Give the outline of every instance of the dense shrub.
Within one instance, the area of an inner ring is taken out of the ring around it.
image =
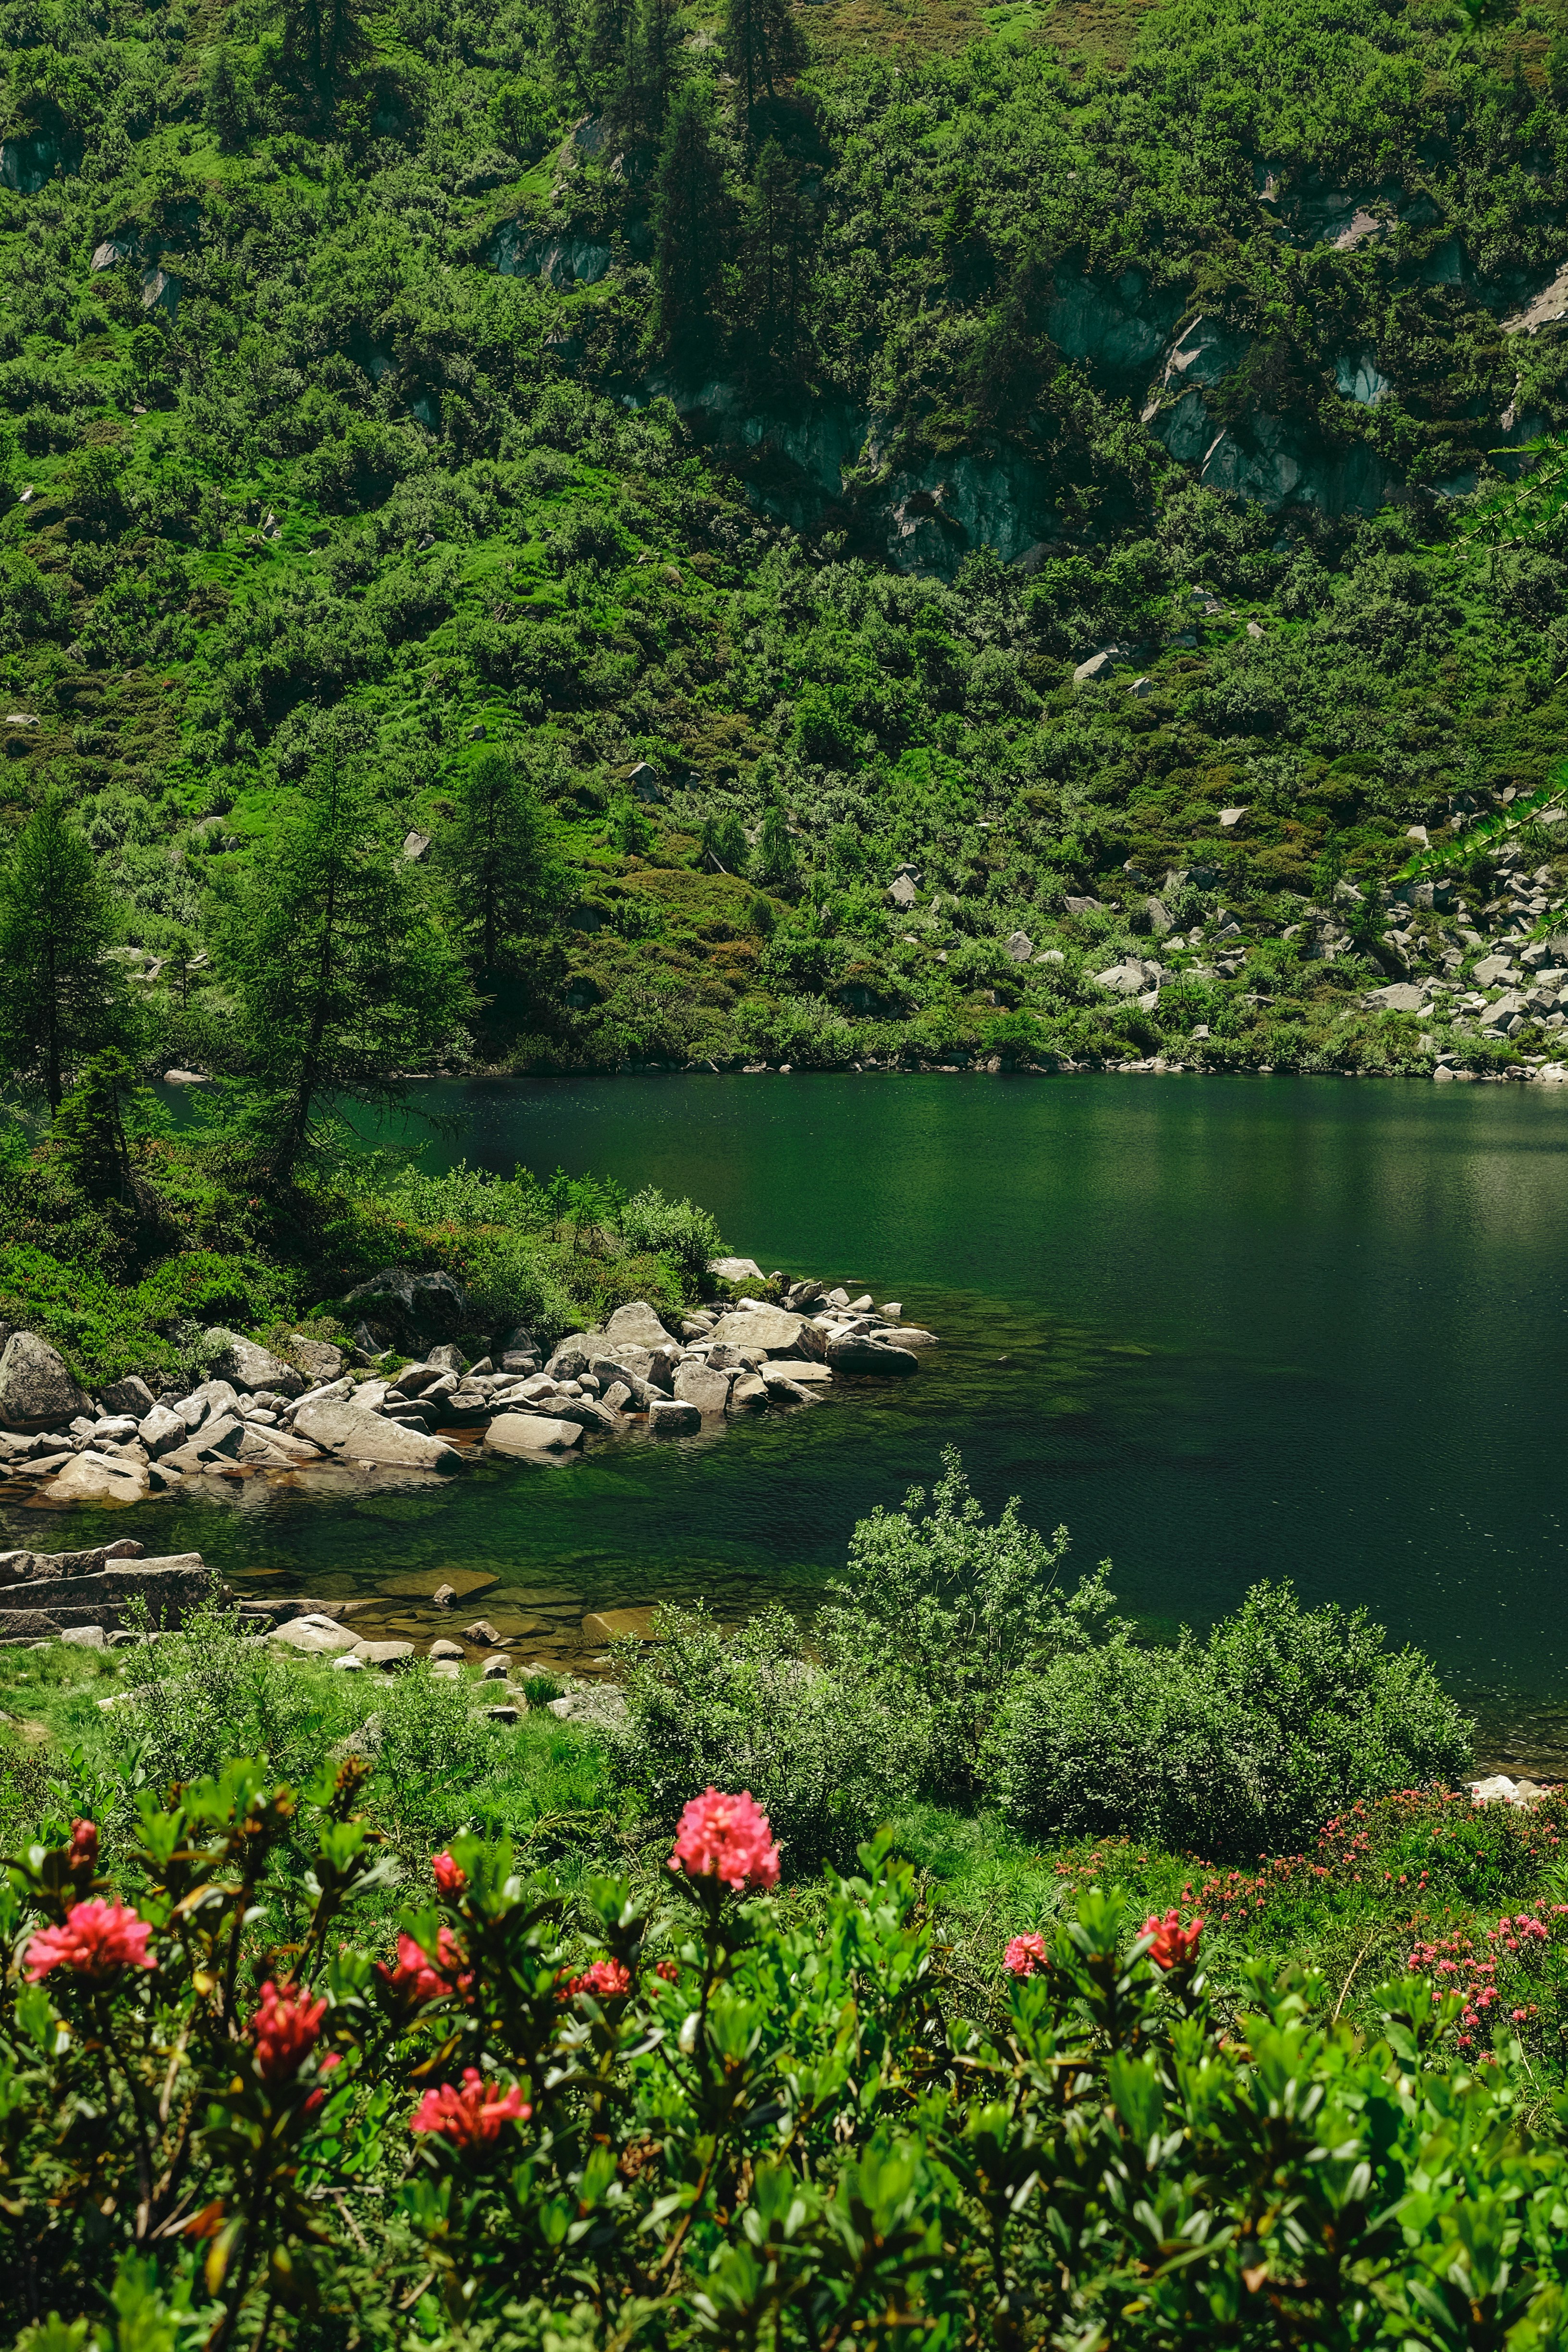
[[[1253,1859],[1261,1851],[1298,1848],[1339,1803],[1459,1776],[1469,1763],[1471,1727],[1442,1689],[1428,1662],[1411,1650],[1391,1654],[1363,1611],[1303,1610],[1288,1585],[1258,1585],[1203,1644],[1186,1634],[1173,1650],[1138,1651],[1121,1626],[1101,1648],[1020,1675],[1009,1691],[987,1744],[987,1786],[1013,1823],[1028,1833],[1096,1834],[1121,1827],[1220,1858]]]
[[[791,1879],[812,1874],[826,1860],[847,1865],[859,1843],[896,1809],[922,1770],[928,1742],[924,1724],[866,1678],[832,1675],[803,1656],[797,1625],[782,1607],[762,1610],[728,1638],[707,1612],[664,1607],[657,1612],[650,1652],[630,1662],[626,1679],[631,1720],[614,1757],[620,1776],[659,1826],[672,1822],[691,1790],[710,1783],[749,1789],[770,1812]]]
[[[375,1964],[362,1932],[386,1858],[359,1808],[356,1766],[295,1790],[250,1762],[141,1805],[135,1832],[112,1857],[92,1820],[51,1824],[0,1885],[0,2297],[26,2352],[158,2352],[180,2344],[601,2352],[626,2345],[826,2347],[1542,2347],[1560,2342],[1568,2168],[1558,2136],[1530,2128],[1538,2096],[1510,2027],[1472,2067],[1457,2031],[1464,2000],[1420,1972],[1380,1988],[1370,2034],[1312,2018],[1323,1980],[1253,1979],[1236,2015],[1217,2009],[1203,1969],[1203,1927],[1173,1913],[1143,1920],[1118,1888],[1089,1887],[1063,1918],[1014,1935],[1002,1969],[955,2007],[940,1939],[884,1840],[861,1848],[861,1874],[821,1885],[810,1918],[777,1902],[771,1826],[749,1799],[710,1791],[688,1803],[658,1887],[605,1877],[581,1890],[521,1864],[509,1842],[458,1837],[409,1887],[394,1954]],[[303,1837],[310,1872],[279,1886],[279,1861]]]

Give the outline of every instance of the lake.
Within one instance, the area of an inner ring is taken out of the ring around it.
[[[863,1286],[942,1335],[916,1378],[684,1442],[602,1444],[569,1470],[501,1463],[420,1492],[321,1495],[251,1481],[229,1502],[186,1496],[139,1509],[134,1530],[152,1549],[197,1548],[228,1575],[268,1570],[278,1590],[383,1595],[389,1616],[458,1568],[501,1579],[482,1606],[531,1655],[572,1656],[584,1611],[662,1597],[705,1597],[728,1613],[773,1593],[802,1606],[840,1566],[854,1518],[937,1473],[942,1446],[953,1443],[988,1509],[1016,1492],[1038,1525],[1068,1524],[1080,1568],[1109,1555],[1121,1603],[1155,1630],[1207,1623],[1261,1577],[1291,1577],[1306,1600],[1362,1603],[1399,1639],[1417,1642],[1482,1715],[1490,1762],[1568,1760],[1568,1613],[1563,1610],[1563,1430],[1568,1350],[1567,1106],[1554,1091],[1285,1078],[628,1076],[615,1081],[429,1085],[420,1100],[457,1127],[427,1146],[428,1161],[600,1172],[695,1197],[715,1211],[730,1245],[763,1265]],[[49,1542],[101,1539],[107,1514],[54,1516]],[[12,1509],[8,1541],[38,1540],[39,1515]]]

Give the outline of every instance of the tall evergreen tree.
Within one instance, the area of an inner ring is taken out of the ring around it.
[[[803,58],[803,45],[787,0],[725,0],[721,46],[728,67],[739,87],[748,130],[763,91],[771,99],[776,95],[775,80],[796,68]]]
[[[711,89],[703,83],[689,83],[673,100],[663,138],[653,193],[654,265],[658,334],[665,349],[695,343],[710,326],[716,306],[725,249],[727,206],[721,163],[713,138]]]
[[[628,97],[637,127],[644,136],[657,142],[662,140],[679,72],[680,37],[678,24],[678,0],[636,0],[627,41]]]
[[[458,921],[482,970],[517,969],[552,926],[565,885],[564,873],[550,848],[544,816],[532,783],[513,754],[500,746],[487,748],[472,763],[460,784],[457,818],[439,847],[440,866],[451,884]]]
[[[746,202],[744,234],[746,316],[756,345],[786,366],[793,361],[796,348],[808,260],[811,216],[799,190],[796,172],[778,142],[770,139],[759,152]]]
[[[401,854],[356,774],[334,756],[308,777],[280,833],[240,884],[224,925],[223,961],[239,997],[251,1066],[264,1092],[258,1108],[267,1132],[266,1156],[275,1181],[286,1181],[309,1145],[316,1118],[334,1097],[375,1106],[395,1105],[405,1094],[405,1073],[447,1046],[473,1009],[473,998],[457,946],[430,903],[425,877]]]
[[[89,1055],[112,1041],[124,1025],[126,1009],[121,965],[104,958],[117,930],[112,903],[98,877],[91,851],[61,795],[50,787],[21,830],[0,881],[0,1053],[8,1074],[25,1087],[39,1088],[55,1112],[76,1071]]]

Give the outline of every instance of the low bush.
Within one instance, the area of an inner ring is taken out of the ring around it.
[[[929,1740],[925,1723],[868,1678],[830,1673],[803,1655],[798,1626],[786,1611],[777,1606],[760,1611],[731,1637],[704,1611],[663,1607],[656,1612],[650,1650],[629,1658],[625,1679],[630,1720],[613,1754],[619,1779],[637,1797],[656,1827],[671,1824],[692,1789],[710,1783],[748,1789],[770,1812],[791,1879],[815,1873],[826,1860],[847,1864],[860,1842],[894,1811],[924,1769]]]
[[[661,1612],[652,1651],[628,1669],[632,1714],[621,1769],[660,1820],[693,1781],[730,1779],[764,1793],[793,1864],[838,1856],[901,1796],[994,1803],[1020,1837],[1095,1838],[1123,1832],[1225,1862],[1300,1847],[1339,1806],[1415,1785],[1450,1784],[1469,1764],[1472,1727],[1417,1652],[1391,1653],[1363,1612],[1303,1609],[1289,1584],[1261,1585],[1202,1643],[1187,1632],[1172,1649],[1148,1649],[1116,1610],[1107,1562],[1068,1592],[1057,1582],[1068,1543],[1065,1528],[1048,1541],[1023,1524],[1016,1497],[989,1523],[951,1449],[931,1497],[915,1488],[899,1512],[875,1511],[853,1530],[847,1580],[834,1584],[814,1626],[811,1655],[784,1611],[768,1611],[729,1641],[705,1616]]]
[[[844,2346],[1198,2347],[1542,2347],[1561,2342],[1568,2166],[1558,2135],[1530,2126],[1538,2095],[1510,2025],[1461,2031],[1467,1995],[1436,1990],[1435,1955],[1375,1993],[1369,2032],[1322,2021],[1323,1980],[1256,1969],[1233,2010],[1205,1975],[1202,1921],[1140,1914],[1119,1887],[1092,1885],[1061,1919],[1020,1933],[962,2008],[911,1873],[880,1839],[862,1846],[855,1876],[827,1875],[806,1918],[779,1900],[773,1827],[751,1800],[709,1790],[687,1802],[657,1887],[609,1876],[572,1891],[499,1843],[464,1836],[436,1855],[380,1961],[355,1932],[387,1869],[351,1765],[300,1791],[250,1763],[140,1806],[135,1835],[112,1879],[92,1821],[58,1822],[8,1866],[0,1894],[0,2294],[24,2352],[234,2345],[583,2352],[709,2342],[785,2352]],[[305,1834],[312,1862],[286,1942],[269,1942],[268,1884],[280,1846]]]
[[[1026,1834],[1098,1835],[1121,1829],[1221,1859],[1254,1859],[1260,1852],[1299,1848],[1338,1804],[1460,1776],[1469,1762],[1473,1727],[1444,1693],[1429,1663],[1411,1650],[1391,1654],[1363,1611],[1303,1610],[1289,1585],[1258,1585],[1203,1644],[1185,1633],[1174,1650],[1140,1651],[1122,1624],[1101,1647],[1023,1672],[1011,1685],[986,1744],[986,1786],[1014,1826]]]

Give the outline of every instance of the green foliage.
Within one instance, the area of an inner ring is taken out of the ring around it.
[[[114,914],[87,845],[60,793],[50,787],[17,835],[0,879],[0,1059],[23,1085],[41,1090],[52,1111],[58,1109],[67,1086],[82,1061],[124,1028],[118,968],[105,954],[114,936]]]
[[[331,1097],[382,1104],[400,1093],[405,1071],[451,1041],[472,1002],[456,951],[359,782],[333,757],[301,782],[297,808],[281,829],[265,866],[251,870],[228,918],[226,948],[247,1026],[249,1061],[266,1095],[258,1115],[273,1134],[268,1155],[275,1181],[286,1181],[311,1139],[314,1119]]]
[[[1366,2028],[1330,2019],[1321,1975],[1254,1967],[1228,2002],[1207,1975],[1204,1937],[1174,1939],[1117,1884],[1093,1884],[962,1988],[908,1865],[879,1838],[812,1892],[809,1913],[691,1867],[570,1884],[500,1841],[459,1835],[400,1913],[396,1958],[376,1966],[363,1934],[391,1873],[354,1765],[296,1788],[250,1761],[141,1805],[122,1843],[54,1823],[9,1865],[0,1914],[9,1960],[0,2008],[0,2264],[28,2352],[146,2351],[265,2336],[302,2347],[348,2329],[372,2347],[444,2340],[597,2348],[626,2340],[898,2344],[1117,2340],[1136,2351],[1225,2336],[1237,2344],[1550,2346],[1560,2335],[1564,2160],[1513,2026],[1498,2023],[1478,2064],[1462,1995],[1439,1993],[1425,1961],[1369,1994]],[[112,1906],[121,1960],[89,1968],[42,1946],[89,1899]],[[260,1924],[282,1896],[286,1939]]]
[[[1122,1830],[1231,1860],[1300,1846],[1335,1804],[1460,1776],[1469,1762],[1471,1728],[1417,1652],[1387,1653],[1383,1633],[1360,1612],[1302,1609],[1289,1585],[1258,1585],[1201,1645],[1185,1633],[1174,1650],[1139,1650],[1124,1626],[1083,1655],[1065,1655],[1017,1677],[996,1717],[986,1749],[988,1785],[1008,1818],[1023,1832],[1092,1836]]]
[[[672,1825],[689,1794],[705,1786],[746,1787],[771,1815],[791,1880],[814,1874],[827,1860],[847,1867],[861,1840],[891,1812],[924,1759],[924,1727],[899,1707],[897,1692],[824,1671],[802,1655],[798,1629],[787,1612],[776,1606],[759,1611],[728,1638],[706,1612],[664,1606],[655,1613],[653,1647],[628,1665],[626,1681],[630,1727],[612,1755],[618,1775],[659,1827]]]
[[[484,971],[515,969],[538,955],[542,940],[553,925],[566,880],[549,844],[542,810],[532,783],[515,753],[498,746],[484,749],[462,776],[456,818],[441,841],[441,863],[452,891],[457,922]]]

